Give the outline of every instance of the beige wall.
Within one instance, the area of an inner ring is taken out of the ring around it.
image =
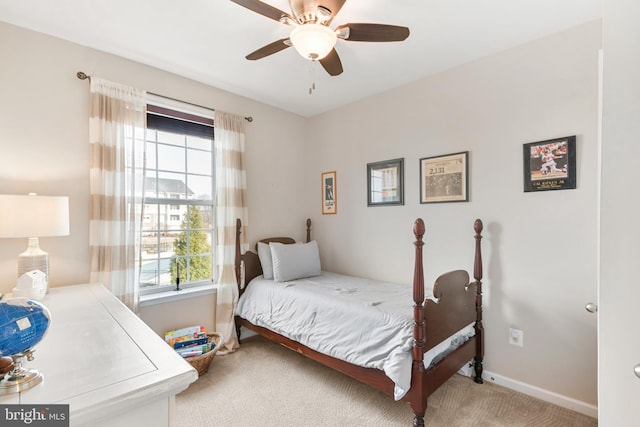
[[[323,268],[375,278],[410,281],[412,274],[412,221],[421,216],[426,222],[425,272],[427,284],[445,270],[472,267],[473,220],[478,217],[484,220],[485,311],[486,345],[485,369],[492,373],[550,391],[592,405],[596,404],[596,319],[585,311],[584,304],[596,298],[596,210],[598,59],[601,34],[601,22],[594,22],[436,75],[316,117],[310,121],[311,149],[307,187],[318,189],[308,201],[314,221],[314,234],[320,245]],[[577,134],[577,190],[523,193],[523,144]],[[419,158],[468,150],[470,154],[470,203],[419,204]],[[366,163],[401,157],[405,158],[405,205],[401,207],[366,207]],[[320,215],[320,172],[337,170],[338,215]],[[524,331],[523,349],[508,344],[509,326]]]
[[[249,239],[255,242],[258,229],[275,229],[284,234],[302,235],[303,231],[287,219],[305,217],[296,195],[303,192],[299,178],[304,173],[303,150],[305,118],[131,61],[0,22],[0,144],[2,151],[0,158],[0,194],[25,194],[33,191],[43,195],[67,195],[70,199],[70,235],[66,237],[42,238],[39,245],[50,254],[51,287],[87,282],[89,278],[88,233],[88,117],[89,83],[76,78],[78,71],[141,88],[154,93],[213,108],[253,117],[254,121],[246,126],[247,152],[246,157],[250,224]],[[17,255],[26,249],[27,239],[0,239],[0,293],[10,292],[15,285],[17,270]],[[169,323],[183,326],[186,319],[193,320],[192,312],[185,316],[185,302],[142,309],[142,314],[156,331],[162,331]],[[213,306],[202,315],[202,323],[210,323],[213,318]],[[163,311],[165,316],[156,316],[157,310]]]

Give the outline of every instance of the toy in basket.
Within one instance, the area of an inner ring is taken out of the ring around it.
[[[203,325],[198,325],[170,331],[165,334],[165,341],[179,354],[196,369],[200,376],[206,373],[212,360],[223,341],[222,335],[219,332],[207,333]]]
[[[204,375],[208,370],[209,366],[211,362],[218,350],[223,341],[222,335],[216,332],[212,333],[208,333],[207,335],[209,342],[213,344],[213,348],[207,352],[201,355],[192,357],[186,357],[185,360],[189,362],[197,371],[199,376]]]

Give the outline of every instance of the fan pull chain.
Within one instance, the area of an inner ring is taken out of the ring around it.
[[[312,95],[313,91],[315,91],[316,87],[315,82],[315,65],[313,65],[317,62],[314,60],[315,61],[310,61],[309,75],[310,81],[309,91],[309,95]]]

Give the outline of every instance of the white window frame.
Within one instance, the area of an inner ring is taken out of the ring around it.
[[[216,249],[215,234],[215,177],[215,151],[213,145],[210,152],[211,156],[211,169],[212,179],[211,200],[187,200],[173,197],[163,198],[144,197],[145,208],[148,204],[169,206],[167,221],[174,208],[180,211],[180,206],[211,206],[211,227],[207,231],[211,233],[212,279],[180,284],[180,291],[177,291],[175,284],[145,288],[139,287],[141,306],[149,305],[163,302],[167,300],[174,300],[208,294],[216,292],[217,287],[215,283],[216,275],[216,264],[215,253]],[[167,108],[172,110],[213,120],[213,110],[170,99],[149,95],[148,104],[155,106]],[[144,223],[143,228],[148,229]]]

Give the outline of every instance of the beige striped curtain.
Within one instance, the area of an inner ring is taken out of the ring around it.
[[[243,163],[245,147],[244,117],[222,112],[216,110],[214,114],[216,158],[216,183],[217,195],[216,200],[217,258],[218,284],[216,314],[216,330],[223,334],[225,340],[223,352],[234,351],[239,346],[234,323],[234,312],[238,297],[234,266],[235,260],[235,227],[237,218],[241,218],[243,226],[247,223],[247,209],[245,205],[246,176]],[[246,234],[243,232],[242,252],[247,251]]]
[[[90,254],[90,282],[103,284],[136,314],[138,309],[139,295],[137,281],[139,270],[139,247],[143,200],[145,131],[146,123],[146,92],[123,85],[92,77],[90,93],[90,226],[89,234]]]

